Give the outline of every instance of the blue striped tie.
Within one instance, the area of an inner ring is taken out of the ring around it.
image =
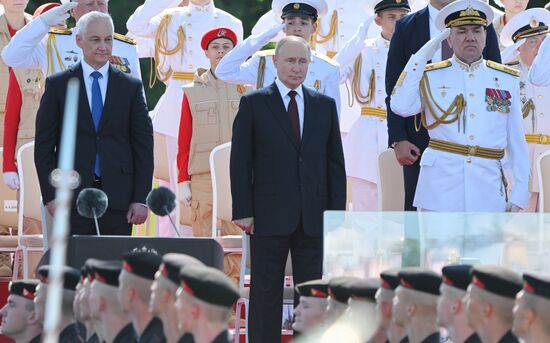
[[[98,128],[102,113],[103,109],[103,103],[101,91],[98,80],[102,75],[97,71],[90,73],[93,78],[92,89],[92,116],[94,124],[96,131],[96,136],[97,134]],[[100,175],[100,165],[99,154],[97,151],[94,170],[95,175],[99,177]]]

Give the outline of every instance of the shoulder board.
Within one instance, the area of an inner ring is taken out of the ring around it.
[[[312,50],[312,55],[334,66],[340,67],[339,66],[339,64],[333,59],[325,55]]]
[[[427,64],[425,68],[425,72],[446,68],[451,66],[452,64],[453,63],[449,60],[447,60],[443,61],[434,63]]]
[[[515,66],[519,65],[520,61],[519,63],[519,60],[515,60],[517,61],[512,61],[505,64],[507,66]]]
[[[134,39],[121,34],[115,33],[114,35],[114,39],[125,42],[130,44],[135,45],[137,44],[137,41]]]
[[[61,29],[53,28],[51,29],[50,29],[49,33],[64,35],[71,35],[72,33],[72,31],[68,29]]]
[[[262,57],[269,56],[273,56],[275,54],[275,50],[273,49],[266,49],[268,50],[264,50],[258,51],[258,55]]]
[[[519,77],[521,72],[518,70],[511,68],[507,66],[493,61],[487,60],[486,63],[487,67],[506,73],[514,76]]]

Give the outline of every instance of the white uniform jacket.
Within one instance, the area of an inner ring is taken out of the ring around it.
[[[389,48],[389,41],[380,36],[374,39],[362,40],[359,36],[354,36],[355,39],[349,41],[334,58],[341,65],[342,82],[348,81],[355,102],[360,104],[359,110],[360,116],[354,123],[344,140],[344,150],[347,175],[376,183],[378,179],[378,154],[387,148],[388,135],[385,114],[386,106],[385,75],[387,55]],[[367,108],[376,109],[370,114],[366,112]],[[361,106],[365,113],[361,113]],[[341,115],[347,115],[345,111]]]
[[[20,30],[16,34],[2,52],[2,57],[5,63],[11,67],[16,68],[41,69],[46,77],[69,68],[81,60],[82,52],[76,43],[77,28],[69,30],[60,30],[52,29],[39,18],[32,21]],[[141,76],[137,48],[134,40],[119,34],[114,34],[113,47],[110,63],[121,71],[141,80]]]
[[[238,41],[242,40],[243,32],[242,22],[230,14],[215,7],[213,3],[202,7],[191,4],[184,7],[177,7],[181,1],[167,0],[146,0],[144,4],[138,7],[127,22],[127,28],[132,35],[148,39],[155,39],[156,43],[155,50],[158,55],[156,59],[157,69],[160,80],[166,84],[166,89],[152,113],[154,131],[177,139],[183,96],[182,87],[193,80],[195,71],[199,68],[209,69],[210,64],[201,47],[201,40],[204,33],[216,27],[222,26],[231,28],[237,35]],[[144,42],[150,50],[149,44],[146,39]]]
[[[530,165],[523,127],[518,74],[515,70],[493,62],[481,59],[470,66],[459,61],[456,57],[426,67],[427,61],[422,57],[413,54],[395,86],[391,99],[391,108],[397,114],[407,118],[425,110],[426,124],[429,126],[435,123],[434,116],[441,117],[441,109],[448,110],[455,99],[462,95],[465,103],[456,121],[448,124],[442,124],[428,130],[430,138],[468,146],[506,150],[513,176],[513,190],[510,195],[509,202],[524,208],[530,196],[528,185],[530,174]],[[427,148],[422,155],[420,163],[421,169],[414,202],[415,207],[435,211],[492,211],[497,212],[506,210],[506,190],[504,178],[505,161],[484,158],[476,156],[468,156]],[[420,87],[420,81],[424,75],[425,87]],[[421,96],[421,90],[426,90],[425,96]],[[455,115],[446,118],[450,121]]]
[[[542,43],[540,47],[537,55],[530,69],[529,74],[529,79],[532,84],[536,86],[550,86],[550,40],[547,36]]]

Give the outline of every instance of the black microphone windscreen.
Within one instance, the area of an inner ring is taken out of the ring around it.
[[[147,205],[151,211],[157,215],[161,216],[165,216],[171,213],[175,209],[176,205],[175,201],[176,197],[174,193],[169,189],[162,186],[152,190],[147,197],[146,200]]]
[[[94,218],[94,209],[97,218],[100,218],[105,212],[108,206],[108,198],[106,194],[101,190],[96,188],[84,188],[79,194],[77,198],[76,204],[78,213],[82,216],[86,218]]]

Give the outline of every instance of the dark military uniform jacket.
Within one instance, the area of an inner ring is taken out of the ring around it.
[[[132,343],[137,341],[137,338],[136,333],[133,327],[132,323],[130,323],[124,327],[117,335],[114,340],[113,343],[127,343],[131,342]]]
[[[473,333],[469,338],[468,337],[464,343],[482,343],[482,342],[477,334]]]
[[[72,323],[64,328],[61,332],[59,336],[59,343],[72,343],[85,342],[80,335],[76,323]]]
[[[500,339],[499,343],[519,343],[519,341],[517,337],[513,335],[511,331],[509,331]]]
[[[163,325],[161,320],[157,317],[153,317],[149,323],[140,337],[138,338],[137,342],[144,343],[166,343],[166,338],[163,331]]]

